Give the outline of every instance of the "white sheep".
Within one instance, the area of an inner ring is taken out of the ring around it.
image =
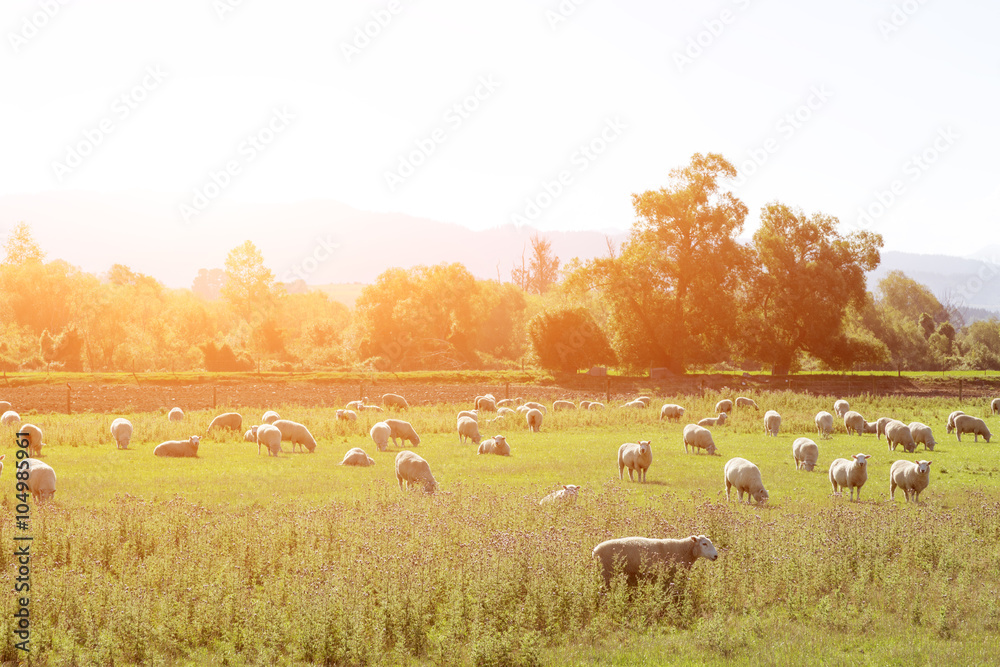
[[[478,454],[492,454],[502,456],[510,456],[510,447],[503,435],[497,435],[492,438],[488,439],[481,442],[478,449]]]
[[[400,489],[404,489],[404,483],[407,489],[412,485],[422,484],[426,492],[433,493],[437,486],[436,482],[430,470],[428,462],[410,450],[403,450],[395,457],[395,473]]]
[[[6,426],[10,426],[17,423],[21,421],[20,415],[15,411],[11,410],[7,410],[0,417],[0,423]]]
[[[397,438],[403,441],[409,441],[414,447],[419,445],[420,439],[412,425],[408,422],[396,419],[386,419],[383,423],[387,424],[390,428],[390,437],[393,441],[393,445],[397,446]]]
[[[650,404],[652,399],[648,396],[644,395],[640,396],[639,396],[635,399],[644,403],[647,408]]]
[[[751,407],[757,411],[759,411],[759,408],[755,401],[747,397],[739,397],[736,399],[735,406],[737,408],[742,408],[744,407],[749,408]]]
[[[739,502],[743,502],[743,494],[747,493],[747,502],[749,503],[751,497],[759,504],[767,502],[769,495],[763,485],[760,470],[756,465],[744,458],[734,457],[727,462],[724,468],[724,479],[728,502],[730,498],[730,492],[733,487],[737,489]]]
[[[918,502],[919,494],[929,485],[929,474],[931,462],[923,460],[912,462],[905,460],[896,460],[890,468],[890,499],[894,501],[894,493],[897,487],[903,490],[907,503],[911,500]]]
[[[364,407],[368,399],[365,396],[363,399],[359,400],[352,401],[347,403],[345,407],[347,409],[361,411]]]
[[[309,431],[303,424],[285,419],[280,419],[270,424],[279,429],[282,435],[282,441],[291,441],[293,453],[296,446],[303,447],[311,453],[315,451],[317,445],[315,440]]]
[[[371,405],[365,404],[358,407],[358,411],[384,412],[383,407],[376,405]]]
[[[725,424],[727,420],[727,413],[719,413],[718,417],[714,418],[705,418],[697,422],[698,425],[704,427],[717,426],[715,425],[721,426]]]
[[[475,397],[474,407],[478,410],[493,412],[496,410],[496,399],[491,395],[488,394],[484,396]]]
[[[833,406],[835,412],[839,417],[843,418],[851,410],[847,401],[841,399],[836,401]]]
[[[208,429],[209,433],[216,429],[223,429],[239,431],[242,427],[242,416],[238,413],[232,412],[219,415],[212,420]]]
[[[572,401],[564,400],[558,400],[553,403],[553,411],[566,410],[576,410],[577,406]]]
[[[581,487],[577,485],[564,485],[559,489],[554,491],[543,498],[539,501],[540,505],[550,504],[558,502],[572,502],[576,500]]]
[[[375,460],[368,456],[363,449],[356,447],[351,449],[346,453],[342,462],[337,465],[344,466],[352,466],[365,467],[375,465]]]
[[[889,451],[894,451],[897,445],[902,445],[904,452],[915,452],[916,446],[912,434],[906,424],[896,420],[890,420],[885,427],[885,432],[888,443],[888,447]]]
[[[707,429],[694,424],[688,424],[683,431],[683,440],[686,454],[690,445],[693,451],[704,449],[710,456],[716,453],[716,447],[711,432]]]
[[[1000,413],[1000,398],[994,398],[991,402],[991,414],[995,415]]]
[[[642,537],[630,537],[608,540],[599,544],[593,549],[592,556],[599,559],[605,585],[609,587],[613,575],[617,572],[625,574],[629,585],[635,585],[638,579],[662,574],[668,578],[672,576],[677,567],[689,569],[700,556],[713,561],[719,557],[717,551],[709,538],[704,535],[693,535],[682,539],[654,539]]]
[[[498,417],[505,417],[509,415],[513,415],[516,414],[515,410],[511,408],[507,407],[497,407],[497,413]]]
[[[633,477],[633,470],[637,473],[640,482],[645,483],[647,473],[652,461],[651,441],[641,441],[637,443],[625,443],[621,445],[618,451],[619,480],[623,479],[624,468],[628,468],[630,481],[636,481]]]
[[[966,414],[962,411],[958,410],[950,413],[947,423],[947,433],[950,434],[954,431],[955,427],[955,420],[958,416]]]
[[[478,427],[478,422],[473,418],[465,416],[461,417],[457,420],[457,429],[460,436],[460,443],[464,444],[467,439],[471,439],[474,444],[478,445],[481,438]]]
[[[28,472],[27,487],[35,501],[45,501],[52,500],[56,491],[56,475],[54,469],[45,463],[35,458],[28,458],[24,460],[28,468]]]
[[[25,423],[18,429],[18,433],[26,433],[29,442],[27,450],[29,456],[36,458],[40,457],[41,450],[43,445],[43,434],[41,429],[35,425]]]
[[[818,434],[823,439],[828,439],[832,436],[834,419],[833,421],[833,415],[825,411],[819,411],[816,415],[814,420]]]
[[[932,431],[930,427],[920,422],[911,422],[908,426],[915,444],[923,444],[926,452],[928,450],[933,451],[936,444]]]
[[[716,404],[714,412],[718,413],[723,412],[729,413],[733,411],[733,401],[729,399],[723,399]]]
[[[336,410],[336,420],[345,421],[357,421],[357,413],[351,410],[345,409],[340,409]]]
[[[258,425],[252,425],[244,434],[244,440],[248,442],[257,442],[257,431],[259,427]]]
[[[133,427],[130,421],[124,418],[116,418],[112,423],[110,427],[110,431],[117,444],[117,448],[127,450],[129,446],[131,437],[133,432]]]
[[[660,416],[660,420],[674,421],[678,422],[685,412],[685,408],[676,404],[665,404],[661,407]]]
[[[881,440],[881,436],[885,433],[885,429],[889,422],[893,421],[893,419],[888,417],[881,417],[876,422],[876,431],[877,439]]]
[[[764,420],[764,431],[767,436],[777,436],[781,425],[781,416],[777,411],[769,410],[765,413]]]
[[[818,446],[813,440],[803,437],[799,437],[793,443],[793,457],[797,470],[813,471],[818,459]]]
[[[379,451],[386,451],[391,433],[391,428],[384,422],[377,422],[370,428],[370,436]]]
[[[262,446],[267,447],[268,455],[277,457],[283,451],[281,447],[282,433],[280,429],[274,424],[263,424],[257,427],[256,440],[258,444],[258,455]]]
[[[167,417],[168,421],[175,422],[179,422],[184,420],[184,412],[178,407],[173,407],[168,413]]]
[[[854,490],[857,489],[857,498],[860,502],[860,491],[867,479],[867,460],[872,456],[860,453],[852,456],[853,461],[841,458],[836,459],[832,461],[829,470],[829,477],[835,495],[842,495],[843,489],[850,489],[850,499],[854,501]]]
[[[469,417],[474,419],[478,421],[478,410],[462,410],[457,415],[457,419],[461,419],[463,417]]]
[[[861,414],[855,411],[848,411],[844,416],[844,424],[848,434],[854,431],[858,436],[868,431],[868,423]]]
[[[408,403],[404,397],[400,395],[391,393],[387,393],[382,396],[382,405],[387,408],[397,408],[403,410],[407,410],[409,407]]]
[[[547,408],[542,404],[534,401],[530,401],[523,404],[523,406],[529,409],[535,409],[540,411],[544,414],[547,414]]]
[[[516,407],[521,404],[522,400],[521,398],[516,398],[512,399],[508,398],[509,399],[501,399],[496,402],[497,407]]]
[[[280,415],[276,411],[268,410],[262,415],[261,422],[265,424],[272,424],[279,419],[280,419]]]
[[[588,400],[582,400],[579,404],[579,409],[582,410],[587,410],[591,404],[592,402]]]
[[[588,406],[588,410],[601,410],[605,409],[605,405],[603,403],[597,402],[593,402]]]
[[[543,417],[543,413],[537,409],[531,408],[525,415],[527,426],[530,431],[539,432],[542,424]]]
[[[955,428],[958,440],[961,441],[962,434],[969,433],[975,434],[974,441],[978,443],[978,437],[982,436],[988,444],[991,437],[991,433],[983,419],[964,414],[955,417]]]
[[[200,438],[193,434],[188,440],[180,441],[165,441],[155,447],[153,452],[155,456],[162,457],[197,457],[198,446]]]
[[[642,401],[636,399],[619,406],[620,408],[624,408],[643,409],[647,408],[647,404]]]
[[[7,412],[12,410],[12,404],[9,402],[0,400],[0,414]]]

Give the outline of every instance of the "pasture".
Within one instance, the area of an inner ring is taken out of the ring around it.
[[[333,409],[272,405],[284,418],[305,423],[319,443],[316,453],[267,457],[239,435],[205,436],[212,413],[193,410],[182,423],[168,423],[163,411],[131,414],[35,414],[20,405],[22,417],[46,431],[43,458],[59,475],[55,502],[32,506],[31,654],[34,664],[467,664],[488,665],[686,663],[699,664],[994,664],[1000,633],[1000,445],[946,434],[945,421],[954,408],[983,418],[1000,438],[1000,422],[983,399],[848,398],[870,422],[882,415],[925,422],[935,430],[936,452],[889,452],[884,437],[846,435],[838,418],[832,440],[818,439],[812,420],[818,410],[832,411],[833,399],[786,393],[753,395],[762,410],[737,411],[725,426],[711,428],[720,455],[684,454],[682,426],[708,416],[719,397],[655,397],[650,409],[547,413],[540,433],[528,433],[520,415],[480,428],[482,435],[506,434],[512,457],[477,456],[475,445],[459,445],[454,415],[469,404],[420,406],[395,416],[410,421],[422,438],[415,451],[428,460],[441,489],[435,495],[399,491],[392,469],[396,448],[377,453],[367,433],[384,415],[362,412],[357,423],[336,422]],[[601,541],[622,536],[680,537],[708,534],[721,554],[666,582],[646,582],[631,590],[617,583],[606,593],[590,551]],[[721,469],[735,455],[758,464],[771,501],[762,507],[726,502]],[[917,505],[888,501],[890,464],[900,458],[932,460],[930,485]],[[860,504],[832,495],[826,471],[831,460],[860,452],[873,455]],[[651,439],[654,459],[645,485],[618,480],[618,445]],[[2,540],[13,545],[13,430],[4,429]],[[194,434],[203,436],[197,459],[162,459],[151,455],[156,443]],[[815,472],[795,471],[790,443],[802,434],[816,440],[821,453]],[[539,507],[538,500],[563,483],[583,486],[576,504]],[[1,599],[5,637],[0,660],[15,660],[12,594]],[[130,451],[117,451],[107,426],[122,415],[136,427]],[[377,461],[373,468],[338,467],[346,450],[360,446]],[[15,567],[11,548],[0,550],[0,581],[11,592]],[[688,412],[678,425],[657,420],[663,402],[679,402]],[[784,416],[779,437],[765,437],[761,419],[768,408]],[[246,429],[263,411],[223,405],[213,412],[241,411]]]

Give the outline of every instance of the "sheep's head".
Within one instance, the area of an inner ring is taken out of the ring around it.
[[[577,485],[563,485],[563,489],[565,492],[565,497],[576,497],[581,487]]]
[[[720,413],[717,419],[717,424],[719,425],[724,425],[727,419],[727,414],[723,412],[724,413]]]
[[[763,504],[767,502],[769,498],[768,492],[764,488],[760,488],[756,493],[751,494],[756,502],[759,504]]]
[[[871,458],[872,455],[868,455],[861,453],[851,456],[854,460],[854,465],[861,468],[865,468],[867,463],[867,459]]]
[[[710,539],[704,535],[692,535],[689,539],[694,543],[693,548],[693,554],[697,557],[703,557],[708,559],[714,561],[719,557],[716,549]]]
[[[639,444],[639,453],[642,457],[651,453],[651,441],[641,441],[637,444]]]
[[[495,435],[493,438],[497,445],[502,445],[506,446],[507,444],[505,438],[505,436],[501,435]]]
[[[928,475],[931,462],[924,460],[920,460],[915,462],[917,466],[917,470],[918,474],[923,475]]]
[[[706,448],[706,452],[710,455],[715,455],[717,450],[715,445],[714,443],[710,443]]]
[[[200,437],[196,435],[192,435],[189,439],[190,444],[197,448],[200,440]]]

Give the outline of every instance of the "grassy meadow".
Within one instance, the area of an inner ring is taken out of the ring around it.
[[[680,434],[684,424],[710,415],[718,397],[657,397],[649,410],[547,413],[541,433],[528,433],[519,417],[480,427],[484,437],[503,432],[512,446],[511,458],[477,456],[475,445],[459,445],[454,415],[463,405],[415,407],[403,415],[422,436],[417,452],[428,460],[441,489],[435,496],[398,490],[392,464],[397,449],[377,453],[366,432],[379,416],[362,412],[357,423],[336,422],[333,409],[274,405],[283,418],[304,422],[319,442],[316,453],[266,457],[238,434],[203,438],[197,459],[158,459],[150,452],[160,441],[204,433],[213,414],[194,411],[181,424],[167,422],[165,412],[118,415],[20,413],[45,431],[44,459],[59,475],[54,503],[32,506],[31,664],[386,664],[538,665],[543,664],[995,664],[1000,634],[1000,463],[995,443],[958,442],[944,430],[948,413],[957,408],[984,418],[1000,438],[1000,418],[988,416],[988,401],[884,397],[848,399],[869,420],[886,415],[931,425],[939,442],[935,452],[893,453],[873,435],[816,438],[812,417],[834,401],[785,392],[755,396],[762,412],[737,412],[725,426],[712,429],[720,456],[685,454]],[[681,537],[708,534],[721,554],[716,562],[701,561],[666,585],[614,586],[605,593],[590,550],[602,540],[624,536]],[[735,455],[758,464],[772,500],[764,507],[726,503],[721,469]],[[930,485],[917,505],[888,501],[888,467],[899,458],[932,460]],[[860,504],[832,496],[826,473],[830,460],[860,452],[873,455]],[[616,459],[619,444],[651,439],[654,459],[645,485],[619,480]],[[13,430],[3,433],[5,459],[2,538],[13,545]],[[802,434],[816,439],[821,459],[814,473],[795,471],[790,443]],[[12,644],[14,594],[0,597],[4,621],[1,661],[22,659]],[[562,483],[583,486],[576,505],[539,507],[538,500]],[[119,415],[136,426],[131,450],[117,451],[107,427]],[[363,469],[338,467],[345,451],[362,446],[377,464]],[[658,421],[658,407],[676,401],[689,410],[680,425]],[[765,437],[761,420],[767,408],[784,415],[780,437]],[[0,578],[11,592],[15,566],[11,548],[0,550]],[[259,419],[258,412],[222,406],[243,413],[245,427]]]

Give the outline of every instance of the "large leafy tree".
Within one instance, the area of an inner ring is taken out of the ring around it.
[[[267,319],[273,311],[281,292],[276,283],[274,273],[264,265],[262,254],[250,240],[230,251],[225,262],[225,284],[220,290],[222,296],[238,316],[248,323]]]
[[[595,365],[612,365],[616,363],[615,355],[606,336],[587,309],[579,307],[544,311],[535,316],[528,324],[528,330],[532,345],[540,364],[546,369],[573,372]]]

